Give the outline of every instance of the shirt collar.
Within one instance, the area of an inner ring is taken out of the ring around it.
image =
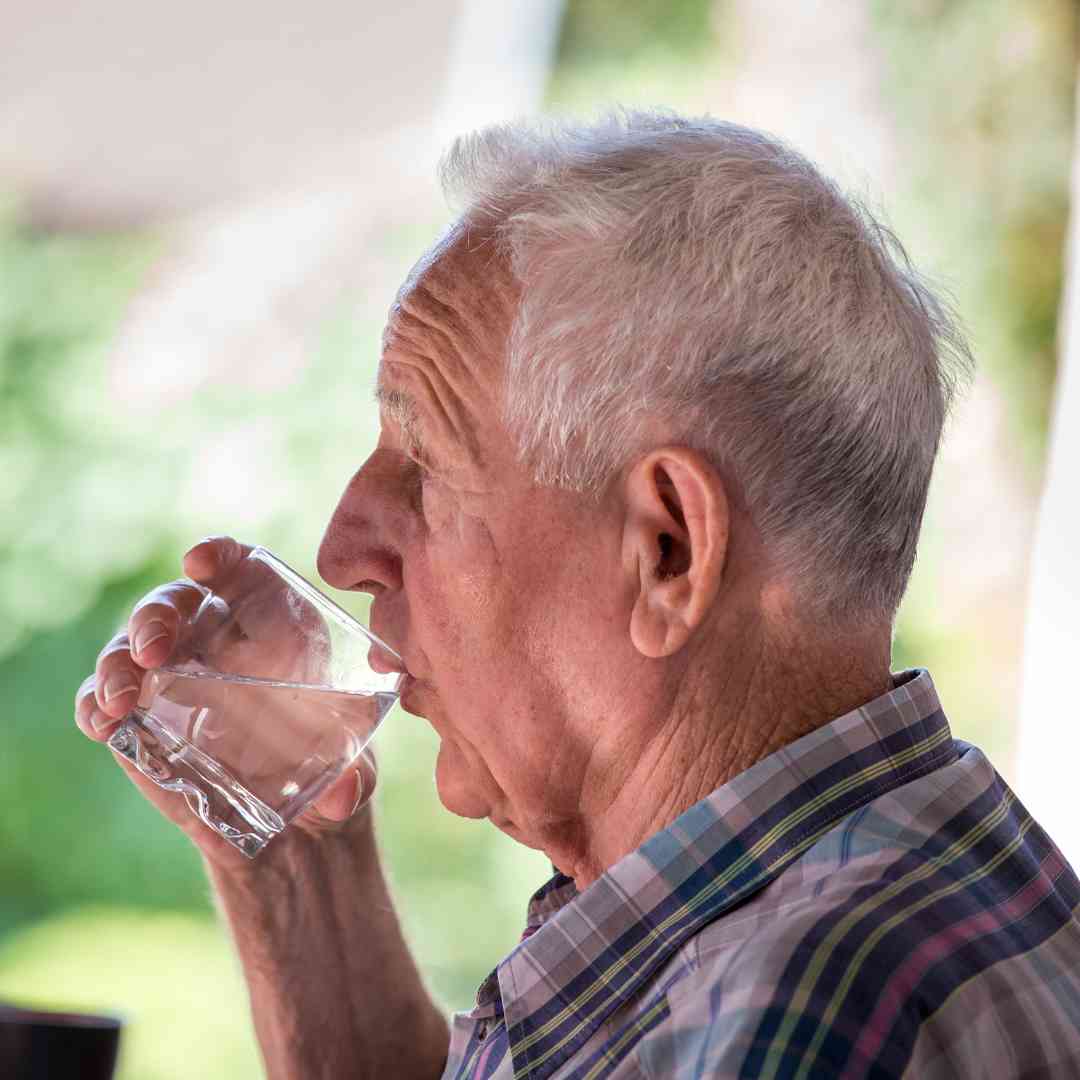
[[[641,989],[684,943],[709,923],[768,884],[844,816],[888,791],[956,759],[951,733],[928,671],[917,669],[892,676],[895,689],[771,754],[706,797],[579,893],[570,879],[557,873],[533,898],[523,939],[480,989],[506,1021],[515,1075],[541,1080],[572,1056],[610,1014]]]

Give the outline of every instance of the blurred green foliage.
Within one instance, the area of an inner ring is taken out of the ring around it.
[[[702,0],[590,0],[586,2],[572,0],[567,4],[561,27],[558,50],[560,69],[579,66],[587,69],[609,60],[619,61],[663,53],[683,63],[693,59],[711,44],[711,22],[716,5]]]
[[[980,370],[993,386],[1002,417],[1001,442],[1007,446],[1018,488],[1033,504],[1041,485],[1057,355],[1058,311],[1065,267],[1080,11],[1073,0],[1021,0],[1007,4],[962,0],[923,0],[905,5],[873,0],[871,11],[884,88],[900,153],[901,182],[891,209],[891,219],[921,268],[948,286],[968,331]],[[959,735],[980,743],[1007,774],[1015,737],[1017,664],[1025,599],[1011,583],[984,580],[964,615],[943,612],[942,596],[951,585],[941,567],[958,565],[956,545],[993,548],[994,522],[982,519],[943,538],[940,523],[949,520],[957,493],[942,487],[940,469],[931,490],[917,566],[897,624],[896,662],[930,665]],[[1015,495],[1004,492],[1000,515],[1017,513]]]
[[[730,58],[724,48],[727,42],[727,0],[567,0],[560,36],[558,60],[548,87],[548,105],[557,110],[578,111],[616,104],[663,105],[677,108],[688,98],[693,98],[710,69]]]
[[[287,386],[260,391],[211,377],[151,415],[127,401],[111,381],[108,348],[130,300],[158,260],[163,245],[155,236],[59,235],[33,230],[10,205],[0,216],[0,631],[0,699],[6,703],[4,750],[0,762],[0,997],[47,1005],[120,1011],[130,1019],[123,1060],[124,1080],[255,1076],[257,1068],[241,981],[212,910],[198,857],[187,841],[151,811],[103,749],[80,737],[71,720],[74,691],[136,600],[153,584],[179,576],[180,554],[205,532],[228,532],[265,543],[310,575],[320,532],[348,475],[365,459],[375,438],[370,391],[383,312],[405,270],[438,223],[387,233],[380,242],[383,292],[348,296],[300,373]],[[992,5],[970,0],[894,4],[874,0],[875,25],[890,100],[904,132],[905,186],[891,216],[918,260],[952,282],[981,360],[1007,388],[1015,437],[1036,479],[1053,370],[1075,74],[1075,5],[1065,0]],[[527,896],[548,874],[544,861],[484,824],[455,819],[440,809],[431,779],[436,738],[425,723],[398,711],[378,735],[380,836],[406,927],[432,985],[449,1007],[466,1006],[480,980],[517,939]],[[553,105],[580,107],[617,99],[680,106],[731,59],[726,20],[734,3],[570,0],[550,95]],[[972,716],[970,736],[1005,746],[1007,713],[986,673],[978,633],[936,621],[934,569],[940,544],[930,512],[918,570],[898,633],[895,666],[926,664],[954,691],[949,711]],[[198,492],[208,462],[228,461],[228,447],[267,432],[259,491],[245,489],[228,510],[173,499],[179,491]],[[344,605],[363,616],[365,603],[348,597]]]
[[[7,511],[0,520],[0,692],[7,707],[7,736],[19,750],[0,759],[0,870],[4,881],[19,884],[0,893],[0,933],[69,906],[74,896],[82,902],[120,898],[113,864],[125,864],[127,895],[146,895],[151,904],[202,904],[192,857],[157,859],[140,841],[136,791],[117,790],[114,764],[83,740],[70,739],[74,687],[91,668],[93,655],[118,626],[133,596],[163,578],[173,525],[160,510],[170,476],[154,453],[134,454],[131,427],[109,404],[103,350],[153,253],[153,240],[144,237],[48,235],[27,229],[10,210],[0,221],[0,465]],[[166,853],[184,854],[178,839],[155,822],[150,833]],[[86,844],[83,822],[96,821],[97,843]]]
[[[920,150],[904,158],[906,200],[897,217],[935,235],[922,237],[920,245],[948,268],[960,308],[973,332],[979,361],[1005,391],[1013,440],[1033,487],[1041,480],[1050,403],[1056,368],[1057,309],[1063,281],[1080,9],[1074,0],[1019,0],[1006,4],[972,0],[928,0],[903,4],[873,0],[874,21],[886,88],[901,141]]]
[[[20,225],[13,206],[0,215],[0,444],[0,500],[13,511],[0,518],[0,658],[34,632],[64,626],[82,615],[98,596],[105,581],[137,571],[164,537],[155,506],[122,497],[121,492],[159,484],[159,464],[153,457],[131,455],[131,434],[107,408],[106,369],[100,354],[152,253],[152,243],[141,237],[47,235]],[[109,531],[111,543],[82,545],[73,540]]]

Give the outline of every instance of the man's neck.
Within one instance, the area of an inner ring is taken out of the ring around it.
[[[834,655],[808,652],[804,643],[768,641],[763,633],[747,632],[738,639],[737,652],[717,653],[714,661],[689,663],[675,680],[664,722],[629,724],[616,757],[598,764],[604,776],[593,785],[603,801],[583,814],[583,827],[569,859],[557,862],[582,888],[706,796],[776,750],[892,689],[887,647],[856,659],[847,649]]]

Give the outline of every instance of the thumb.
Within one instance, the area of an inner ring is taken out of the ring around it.
[[[377,772],[373,757],[365,750],[352,766],[314,802],[312,808],[319,817],[330,823],[342,823],[357,814],[370,800],[376,787]]]

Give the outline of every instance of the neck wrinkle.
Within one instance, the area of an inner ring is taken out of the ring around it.
[[[581,818],[574,859],[563,859],[579,890],[585,888],[611,866],[721,786],[787,744],[892,689],[887,658],[882,671],[873,671],[874,664],[854,665],[850,651],[817,660],[790,644],[770,646],[760,624],[740,635],[737,653],[715,650],[712,662],[690,659],[681,667],[664,721],[642,740],[627,740],[621,757],[590,773],[605,777],[603,788],[612,789],[612,776],[622,777],[606,805]],[[689,678],[688,671],[700,672],[698,679]]]

